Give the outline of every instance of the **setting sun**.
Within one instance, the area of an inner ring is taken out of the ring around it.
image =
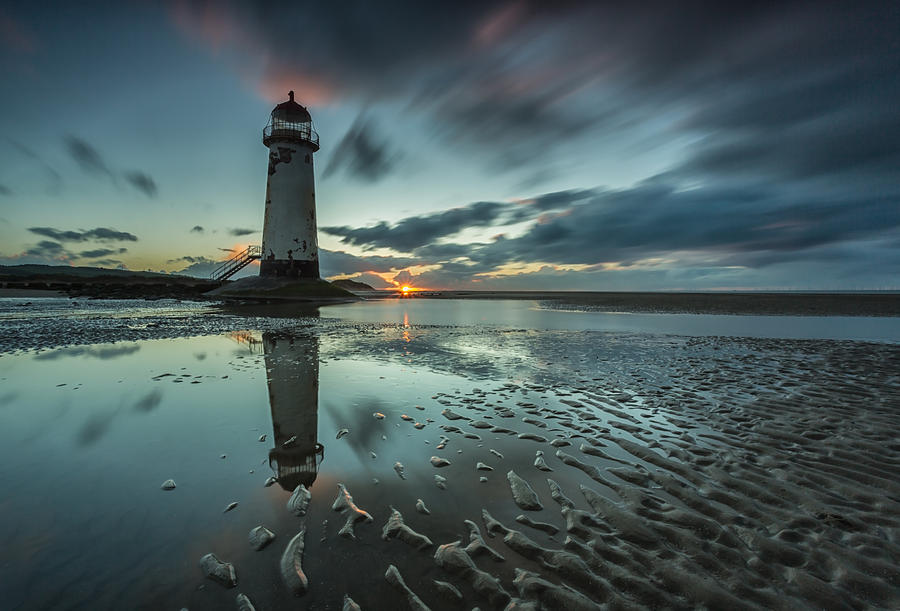
[[[412,289],[408,286],[403,286],[400,290],[404,293],[409,293],[411,290]]]

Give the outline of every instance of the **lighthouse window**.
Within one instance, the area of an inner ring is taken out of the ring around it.
[[[307,154],[305,156],[305,161],[306,163],[310,163],[310,156],[311,155]]]

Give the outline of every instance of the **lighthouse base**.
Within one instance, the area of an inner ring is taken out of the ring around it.
[[[245,278],[225,284],[204,294],[209,297],[232,300],[273,301],[300,301],[322,303],[346,302],[358,300],[358,297],[347,291],[324,280],[318,279],[304,279],[285,277],[263,276]]]
[[[260,261],[260,276],[265,277],[279,277],[309,279],[319,279],[319,267],[318,260],[268,259],[264,259]]]

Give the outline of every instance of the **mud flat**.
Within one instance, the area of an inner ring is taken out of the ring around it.
[[[138,601],[149,608],[232,609],[240,592],[258,608],[343,608],[345,595],[362,609],[465,609],[728,608],[743,609],[900,608],[900,344],[851,341],[759,339],[448,326],[368,325],[296,319],[292,329],[269,320],[263,331],[135,343],[133,349],[112,353],[105,345],[3,354],[4,387],[0,395],[0,465],[28,465],[10,479],[9,522],[0,529],[9,563],[1,595],[14,608],[126,608]],[[227,559],[239,581],[209,579],[196,565],[206,553],[210,575]],[[262,524],[278,536],[265,547],[247,534]],[[66,497],[64,507],[45,503],[48,488]],[[169,477],[179,485],[168,493],[158,488]],[[48,586],[47,569],[58,579]]]

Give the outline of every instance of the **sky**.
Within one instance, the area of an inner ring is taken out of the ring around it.
[[[261,242],[268,157],[260,135],[273,107],[292,89],[311,114],[322,144],[315,156],[321,272],[325,277],[359,279],[380,288],[406,284],[422,288],[505,290],[867,290],[900,287],[900,4],[855,2],[497,2],[158,2],[125,0],[118,2],[13,2],[0,5],[0,264],[41,263],[111,267],[205,275],[233,249]]]

